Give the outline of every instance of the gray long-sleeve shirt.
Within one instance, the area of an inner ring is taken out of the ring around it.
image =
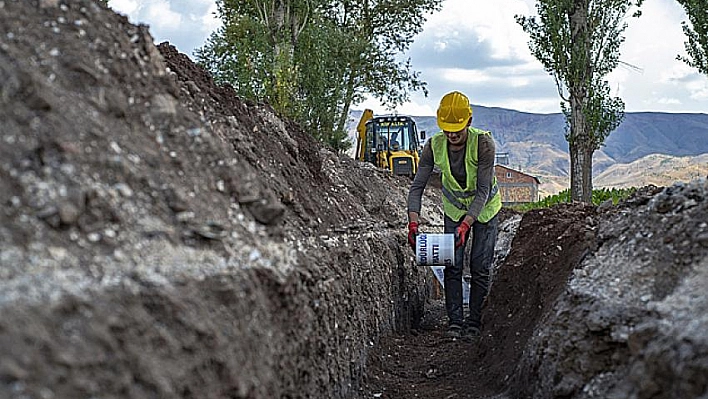
[[[482,134],[478,136],[478,161],[476,194],[467,214],[477,219],[488,199],[491,189],[494,174],[495,144],[491,135]],[[435,165],[431,143],[429,139],[423,149],[417,173],[411,185],[408,196],[408,212],[420,213],[422,195]],[[462,188],[466,187],[466,171],[465,162],[466,146],[457,151],[453,151],[448,148],[448,155],[452,175]],[[467,139],[473,139],[472,135]]]

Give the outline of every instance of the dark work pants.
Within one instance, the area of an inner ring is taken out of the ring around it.
[[[468,325],[479,328],[481,327],[481,310],[482,304],[488,292],[489,286],[490,270],[493,259],[498,227],[498,218],[496,216],[486,223],[475,222],[471,227],[470,235],[466,241],[466,246],[472,245],[468,263],[471,276],[469,306],[470,311]],[[465,246],[455,249],[455,261],[453,266],[449,266],[444,269],[444,280],[446,309],[450,324],[462,325],[464,320],[463,311],[463,300],[462,277],[465,266],[464,262]],[[444,232],[454,234],[462,219],[457,223],[445,215],[444,222]]]

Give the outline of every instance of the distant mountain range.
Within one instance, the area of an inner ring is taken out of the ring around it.
[[[638,113],[626,113],[622,124],[610,134],[604,146],[594,154],[593,164],[594,186],[642,186],[641,179],[654,174],[667,178],[682,176],[677,170],[687,167],[686,176],[708,175],[708,164],[704,155],[708,154],[708,114],[642,112]],[[497,144],[497,152],[507,152],[509,156],[509,166],[540,178],[544,185],[542,192],[553,193],[568,186],[569,165],[568,144],[565,139],[565,120],[562,114],[535,114],[494,107],[473,106],[473,126],[492,132]],[[419,131],[424,129],[429,137],[439,130],[434,116],[415,116]],[[613,177],[606,185],[602,181],[620,170],[644,170],[621,183]],[[354,139],[356,125],[363,111],[352,111],[350,130]],[[623,165],[624,169],[618,167],[605,173],[609,169],[616,165]],[[659,177],[652,184],[662,185]],[[672,169],[671,174],[663,168]],[[691,157],[700,157],[695,162]]]
[[[676,157],[659,154],[652,154],[627,164],[615,164],[609,167],[594,177],[595,187],[626,187],[635,185],[638,180],[646,184],[665,185],[667,181],[673,182],[678,181],[689,181],[701,177],[708,177],[708,153],[696,156]]]

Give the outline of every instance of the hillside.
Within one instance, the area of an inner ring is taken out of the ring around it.
[[[708,179],[667,187],[645,187],[619,206],[572,204],[520,214],[502,209],[491,290],[483,310],[483,335],[477,343],[442,339],[445,320],[431,269],[417,266],[406,240],[406,197],[410,181],[324,149],[296,124],[279,116],[269,105],[241,99],[168,43],[154,44],[147,26],[136,25],[94,0],[0,0],[0,203],[0,399],[119,398],[123,399],[420,398],[574,398],[705,398],[708,394],[708,297]],[[435,232],[443,228],[440,192],[431,188],[424,195],[421,230]]]
[[[619,128],[610,135],[601,151],[618,163],[628,163],[651,154],[662,154],[676,156],[693,156],[708,153],[708,114],[679,114],[647,112],[639,113],[628,112]],[[509,151],[508,146],[512,143],[531,142],[537,144],[547,144],[556,149],[567,152],[567,143],[564,138],[565,122],[561,114],[534,114],[499,108],[492,108],[474,105],[474,126],[493,132],[501,151]],[[432,132],[438,131],[434,116],[415,116],[421,130]]]
[[[645,175],[636,175],[637,186],[644,184],[667,185],[677,181],[672,178],[708,175],[708,165],[701,166],[701,158],[691,161],[687,158],[708,154],[708,114],[632,113],[627,113],[623,122],[617,130],[611,133],[605,145],[594,153],[593,166],[597,186],[613,186],[613,179],[603,172],[615,165],[631,165],[637,161],[630,169],[650,165],[654,168]],[[541,195],[552,194],[569,187],[569,164],[568,145],[564,138],[565,124],[562,114],[534,114],[499,108],[492,108],[474,105],[474,126],[492,131],[498,146],[496,151],[509,153],[510,167],[538,177],[542,180]],[[428,132],[428,137],[438,130],[434,116],[415,116],[419,129]],[[642,159],[655,154],[682,158],[684,161],[668,162],[650,162]],[[353,111],[350,121],[358,121],[361,111]]]
[[[651,185],[658,186],[669,186],[679,182],[688,182],[697,178],[708,177],[708,154],[696,156],[677,157],[659,154],[654,154],[643,157],[628,164],[612,163],[600,152],[595,154],[595,163],[605,162],[609,165],[602,173],[596,174],[593,178],[593,188],[617,188],[640,187]],[[569,177],[566,171],[569,166],[566,154],[559,153],[542,145],[527,144],[516,147],[515,151],[533,155],[542,154],[543,161],[534,166],[534,169],[520,169],[540,178],[541,184],[539,190],[541,196],[552,195],[569,187]],[[545,171],[555,169],[560,170],[562,175],[552,175]],[[517,148],[523,147],[524,151]],[[539,151],[534,150],[541,147]]]
[[[708,177],[708,154],[692,157],[674,157],[658,154],[652,154],[628,164],[614,164],[595,177],[595,186],[600,187],[633,187],[648,185],[666,186],[674,182],[687,182],[702,177]]]
[[[697,178],[708,176],[708,154],[696,156],[676,157],[658,154],[654,154],[646,156],[627,164],[611,163],[601,151],[595,154],[595,163],[605,162],[609,165],[602,173],[596,174],[593,178],[593,188],[617,188],[640,187],[651,185],[660,186],[669,186],[678,182],[688,182]],[[543,161],[526,172],[539,177],[541,184],[539,190],[541,196],[551,195],[568,188],[569,184],[569,177],[566,171],[569,167],[566,155],[540,145],[529,144],[520,146],[525,150],[514,150],[529,154],[543,154]],[[561,171],[562,175],[552,175],[545,171],[556,169]],[[541,146],[540,152],[533,150]]]

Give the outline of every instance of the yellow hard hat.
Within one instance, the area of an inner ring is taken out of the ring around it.
[[[457,91],[453,91],[442,97],[437,112],[437,124],[443,131],[454,132],[460,131],[466,127],[468,122],[472,116],[472,110],[467,96]]]

